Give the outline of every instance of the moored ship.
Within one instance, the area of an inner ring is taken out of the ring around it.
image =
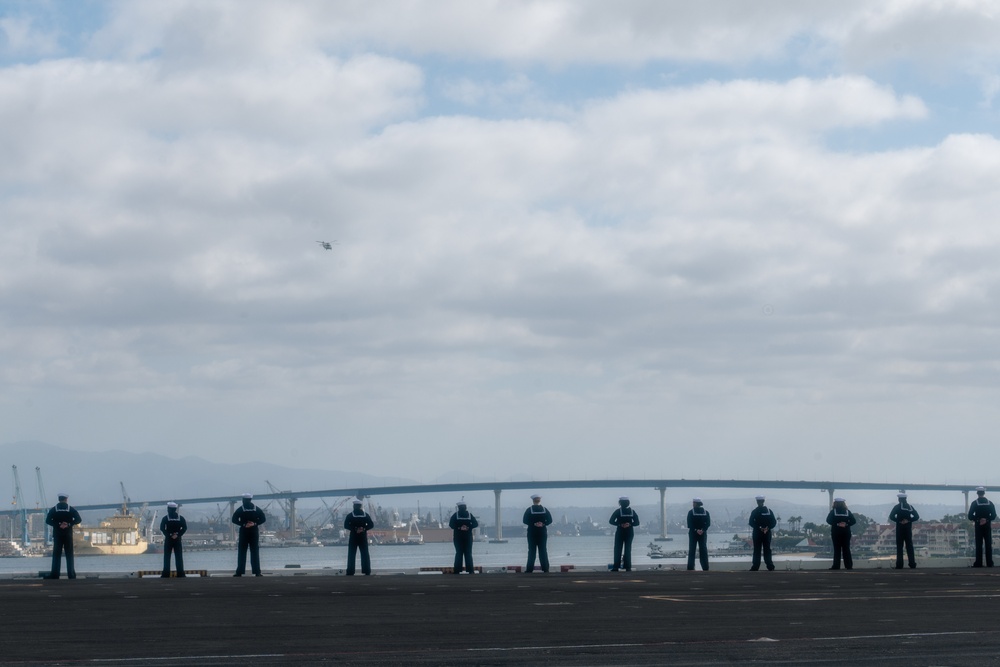
[[[136,555],[146,553],[149,545],[141,530],[139,517],[124,507],[111,517],[101,521],[97,527],[79,526],[73,532],[74,551],[76,555]]]

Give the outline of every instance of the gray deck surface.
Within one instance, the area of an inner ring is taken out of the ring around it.
[[[625,573],[580,572],[541,574],[446,575],[217,577],[176,579],[94,578],[52,581],[29,579],[0,579],[0,663],[16,665],[197,665],[201,664],[494,665],[720,665],[756,663],[802,665],[1000,665],[1000,577],[992,569],[903,570],[715,572],[652,571]]]

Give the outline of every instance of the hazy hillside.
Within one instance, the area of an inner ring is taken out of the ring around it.
[[[135,500],[228,495],[239,495],[245,492],[268,493],[266,479],[281,489],[307,490],[359,486],[378,486],[415,483],[409,479],[383,478],[356,472],[297,469],[256,462],[233,464],[214,463],[195,457],[176,459],[156,454],[140,454],[117,451],[97,452],[74,451],[39,442],[15,442],[0,446],[0,465],[18,467],[24,501],[29,506],[54,504],[57,492],[64,491],[70,495],[72,502],[79,505],[114,502],[121,499],[120,483],[124,483],[129,496]],[[0,494],[7,498],[14,498],[13,474],[9,472],[0,479]],[[47,499],[39,499],[35,467],[41,468]]]

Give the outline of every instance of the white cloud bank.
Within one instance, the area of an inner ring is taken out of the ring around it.
[[[605,3],[345,4],[121,4],[80,52],[0,68],[0,209],[0,379],[3,440],[43,438],[68,446],[155,449],[221,458],[245,457],[429,478],[445,468],[496,475],[856,478],[972,478],[983,473],[941,453],[957,446],[988,457],[997,389],[997,188],[1000,145],[992,135],[956,132],[938,142],[877,151],[841,150],[829,137],[841,131],[904,132],[933,116],[927,101],[890,81],[837,70],[867,54],[859,33],[915,34],[913,3],[761,12],[664,14],[661,3],[632,3],[613,13]],[[515,70],[524,61],[638,63],[661,58],[728,63],[788,58],[789,43],[805,34],[836,56],[824,72],[774,79],[752,74],[666,87],[632,86],[570,104],[516,71],[499,88],[461,72],[448,95],[472,106],[528,94],[559,109],[497,118],[423,113],[437,57],[498,60]],[[951,21],[992,20],[987,6],[968,3],[947,11]],[[970,53],[957,39],[941,52]],[[314,241],[335,239],[341,244],[326,252]]]

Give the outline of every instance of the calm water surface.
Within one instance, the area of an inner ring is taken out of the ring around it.
[[[429,566],[451,566],[454,556],[452,543],[427,543],[420,545],[371,545],[370,550],[373,569],[377,571],[405,570]],[[596,536],[551,536],[547,542],[551,569],[556,570],[563,564],[590,567],[607,565],[613,560],[613,538]],[[261,561],[263,570],[283,570],[290,564],[309,570],[341,570],[346,564],[347,546],[316,547],[261,548]],[[76,556],[77,573],[130,572],[141,570],[158,570],[162,568],[162,554],[146,554],[135,556]],[[476,565],[491,568],[526,564],[527,540],[514,538],[504,544],[493,544],[479,540],[473,546],[473,558]],[[233,548],[221,551],[189,551],[184,554],[185,568],[191,570],[227,571],[235,569],[237,551]],[[50,558],[0,558],[0,574],[33,574],[49,568]],[[687,563],[685,558],[650,559],[647,546],[654,536],[640,534],[633,543],[633,565],[675,565]],[[676,536],[672,542],[658,542],[665,552],[687,550],[686,536]],[[728,535],[709,535],[712,546],[722,546],[732,536]],[[749,557],[726,557],[727,561],[749,561]]]

